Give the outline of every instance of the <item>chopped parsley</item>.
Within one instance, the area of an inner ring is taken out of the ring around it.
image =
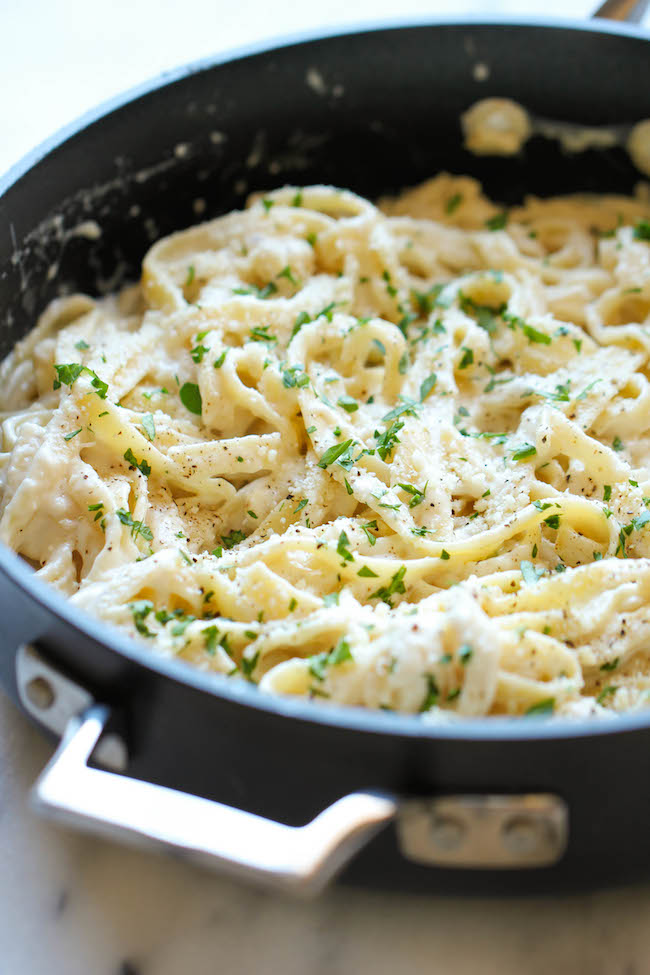
[[[343,561],[343,566],[346,562],[350,562],[354,561],[354,555],[349,550],[349,539],[345,532],[346,531],[341,531],[338,541],[336,550],[338,555],[342,557]]]
[[[376,544],[376,537],[371,534],[371,530],[378,530],[377,520],[372,520],[360,526],[362,531],[364,531],[370,545],[373,546]]]
[[[601,691],[596,698],[596,703],[601,704],[610,696],[614,694],[618,689],[618,687],[614,685],[606,685]]]
[[[180,388],[179,394],[182,404],[192,413],[198,415],[202,415],[202,398],[198,384],[187,382]]]
[[[536,716],[541,717],[553,714],[555,706],[555,698],[551,697],[542,699],[531,706],[523,713],[527,716]]]
[[[618,435],[613,438],[612,447],[616,452],[620,452],[624,449],[625,445],[624,444]]]
[[[474,353],[472,349],[465,346],[462,346],[463,355],[460,361],[458,368],[463,370],[474,363]]]
[[[377,445],[377,453],[384,462],[389,458],[396,444],[401,442],[396,434],[404,427],[404,422],[395,420],[391,425],[382,435],[377,431],[373,432]]]
[[[149,477],[151,473],[151,468],[145,459],[138,461],[133,453],[132,449],[128,448],[124,455],[124,459],[133,467],[139,469],[144,476]]]
[[[309,384],[309,376],[303,371],[303,367],[299,364],[297,364],[284,370],[282,376],[283,385],[287,388],[295,388],[293,387],[303,388]]]
[[[199,343],[195,347],[191,349],[190,355],[194,362],[198,364],[201,363],[206,353],[209,352],[209,348],[204,346]]]
[[[463,199],[463,195],[460,193],[455,193],[446,201],[445,208],[445,212],[447,215],[451,215],[457,210],[461,203]]]
[[[618,656],[611,661],[605,662],[600,666],[600,670],[604,672],[610,672],[614,670],[618,667],[620,660]]]
[[[633,232],[634,238],[639,240],[650,241],[650,220],[644,219],[640,219],[635,226]]]
[[[132,612],[134,624],[137,631],[142,635],[148,637],[152,638],[156,635],[148,629],[145,623],[146,619],[153,610],[153,603],[148,600],[140,600],[129,604],[129,608]]]
[[[508,220],[508,216],[507,212],[502,212],[491,217],[486,220],[485,223],[486,228],[491,231],[495,231],[503,229],[506,227]]]
[[[300,286],[299,285],[299,281],[295,277],[290,266],[291,265],[287,265],[275,276],[278,278],[283,278],[287,279],[290,283],[296,287]]]
[[[263,342],[269,344],[277,343],[277,337],[269,333],[269,324],[262,326],[256,326],[250,330],[250,336],[252,341],[257,342]]]
[[[227,536],[221,536],[221,540],[225,549],[231,549],[240,542],[244,540],[247,536],[245,533],[239,530],[232,530]]]
[[[410,484],[398,482],[398,486],[408,494],[412,496],[409,502],[409,508],[412,508],[420,504],[424,500],[428,481],[422,490]]]
[[[318,466],[325,469],[339,459],[353,444],[353,439],[349,439],[339,444],[336,444],[327,449],[321,457],[318,463]]]
[[[347,413],[351,413],[355,412],[359,409],[359,405],[355,399],[349,396],[345,395],[338,398],[337,405],[341,406]]]
[[[537,454],[536,447],[533,445],[528,443],[524,443],[513,452],[512,459],[515,461],[524,460]]]
[[[128,511],[124,509],[117,509],[116,514],[121,523],[131,529],[131,536],[135,539],[140,535],[149,542],[153,539],[153,534],[150,528],[145,525],[143,521],[134,520],[132,514]]]
[[[403,580],[406,573],[406,566],[402,565],[392,577],[389,586],[381,587],[369,596],[368,599],[378,598],[388,604],[392,609],[392,604],[391,597],[396,594],[405,594],[405,588]]]
[[[298,503],[296,507],[293,512],[295,514],[301,511],[308,503],[308,499],[303,499],[298,502]]]
[[[145,435],[149,441],[153,441],[156,435],[154,419],[152,413],[142,415],[141,422]]]
[[[463,644],[458,651],[458,656],[459,660],[463,666],[469,663],[474,651],[471,645],[467,644]]]
[[[420,402],[424,402],[435,386],[437,381],[437,375],[433,372],[420,384]]]
[[[65,441],[69,441],[75,437],[81,432],[83,428],[82,427],[63,436]]]
[[[367,566],[363,566],[357,573],[358,577],[369,578],[378,578],[378,574],[376,573]]]
[[[439,699],[439,690],[434,676],[430,674],[426,674],[427,686],[426,694],[422,704],[419,709],[421,713],[429,710],[437,704]]]
[[[69,364],[55,364],[53,367],[56,373],[56,378],[53,383],[53,389],[57,391],[62,385],[72,386],[83,372],[91,376],[91,383],[100,399],[106,399],[108,388],[108,384],[101,380],[94,371],[78,363],[71,363]]]
[[[242,655],[241,662],[241,670],[245,678],[251,682],[253,679],[253,674],[258,662],[260,654],[259,649],[251,656],[247,655],[246,653]]]
[[[225,361],[227,351],[225,348],[218,357],[213,363],[213,368],[217,369],[221,368]]]
[[[325,678],[328,668],[332,666],[338,666],[353,659],[349,644],[342,638],[332,650],[323,652],[312,656],[308,658],[310,674],[318,680],[322,682]]]

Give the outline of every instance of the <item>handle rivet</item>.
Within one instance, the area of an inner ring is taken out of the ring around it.
[[[48,680],[42,676],[36,676],[29,681],[25,688],[25,692],[30,702],[38,709],[44,711],[52,707],[56,697],[54,689]]]
[[[541,817],[524,815],[512,818],[504,823],[502,831],[502,840],[505,847],[513,856],[530,856],[547,846],[552,839],[552,829],[549,823]]]
[[[458,848],[463,841],[465,836],[466,828],[464,824],[461,820],[448,816],[437,816],[432,820],[431,831],[431,837],[436,846],[445,851],[450,851]]]

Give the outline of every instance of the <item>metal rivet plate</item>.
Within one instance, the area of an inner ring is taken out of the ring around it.
[[[405,857],[420,863],[445,867],[472,869],[511,869],[549,866],[560,859],[566,847],[568,834],[568,812],[565,802],[556,795],[542,793],[519,795],[451,795],[432,799],[406,800],[400,804],[397,825],[400,847]]]

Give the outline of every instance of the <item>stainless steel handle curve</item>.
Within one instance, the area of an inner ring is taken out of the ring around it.
[[[640,23],[644,16],[648,6],[648,0],[606,0],[592,15],[592,18],[599,18],[622,22],[635,23]]]
[[[79,717],[71,719],[59,747],[33,788],[32,801],[37,810],[55,819],[125,840],[166,848],[244,879],[305,896],[315,896],[341,867],[397,812],[397,802],[392,797],[368,792],[352,793],[335,802],[304,827],[291,827],[210,800],[88,766],[88,760],[107,723],[110,711],[96,704]]]

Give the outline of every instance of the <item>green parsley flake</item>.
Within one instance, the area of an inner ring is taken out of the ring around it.
[[[188,411],[197,415],[202,415],[202,398],[198,384],[187,382],[180,388],[179,394],[181,401]]]
[[[225,549],[231,549],[240,542],[244,540],[247,536],[244,532],[237,530],[232,530],[227,536],[221,536],[221,540]]]
[[[78,429],[69,433],[63,436],[65,441],[69,441],[75,437],[81,432],[83,428],[78,428]]]
[[[140,535],[149,542],[153,539],[153,534],[150,528],[141,521],[134,520],[130,512],[124,509],[117,509],[116,514],[120,522],[131,529],[131,536],[135,539]]]
[[[633,231],[633,235],[635,239],[646,241],[650,241],[650,220],[644,219],[640,219],[635,226]]]
[[[423,402],[428,396],[435,386],[437,381],[437,375],[433,372],[420,384],[420,402]]]
[[[151,466],[143,459],[142,461],[138,461],[133,453],[132,449],[128,448],[124,455],[124,459],[133,467],[139,469],[144,476],[149,477],[151,473]]]
[[[342,638],[332,650],[317,654],[308,658],[309,664],[309,671],[311,675],[321,682],[325,679],[328,668],[332,666],[339,666],[347,661],[353,660],[349,644]]]
[[[493,231],[504,229],[506,227],[508,220],[508,215],[506,211],[493,216],[485,221],[485,225],[488,230]]]
[[[552,715],[555,707],[555,698],[551,697],[542,699],[531,706],[523,713],[527,716],[533,716],[542,717]]]
[[[462,345],[461,350],[463,351],[463,355],[458,366],[459,370],[466,368],[474,363],[474,353],[472,349]]]
[[[445,208],[445,212],[447,215],[451,215],[457,210],[461,203],[463,199],[463,195],[460,193],[455,193],[446,201]]]
[[[528,443],[524,443],[513,452],[512,459],[515,461],[524,460],[537,454],[536,447],[533,445]]]
[[[347,413],[351,413],[355,412],[359,409],[359,405],[355,399],[349,396],[345,395],[338,398],[337,405],[341,406]]]
[[[339,459],[353,444],[353,439],[350,439],[339,444],[336,444],[327,449],[321,457],[318,463],[318,466],[325,469]]]
[[[606,685],[601,691],[596,698],[596,703],[601,704],[610,696],[615,694],[618,689],[618,687],[614,685]]]
[[[406,573],[406,566],[402,565],[392,577],[389,585],[385,587],[381,587],[369,596],[368,599],[378,598],[392,607],[391,597],[396,594],[405,594],[405,586],[403,580]]]
[[[357,576],[365,578],[378,578],[378,574],[371,570],[368,566],[364,566],[358,571]]]
[[[275,276],[278,278],[286,278],[290,283],[296,287],[300,286],[299,285],[299,281],[295,277],[290,266],[291,265],[287,265]]]
[[[154,417],[150,412],[142,416],[141,421],[144,433],[149,441],[153,441],[156,435]]]
[[[349,540],[344,530],[340,534],[337,545],[337,554],[341,556],[343,560],[343,564],[354,561],[354,555],[349,550]]]
[[[429,710],[436,705],[439,699],[439,690],[434,676],[430,674],[425,675],[427,682],[427,691],[423,702],[419,709],[421,713]]]
[[[56,373],[56,378],[53,383],[53,389],[57,390],[63,385],[72,386],[83,372],[87,374],[91,377],[91,383],[100,399],[106,399],[108,388],[108,384],[101,380],[94,371],[78,363],[71,363],[69,364],[54,364],[53,367]]]
[[[605,662],[600,666],[600,670],[604,672],[610,672],[614,670],[618,667],[620,660],[618,656],[611,661]]]

